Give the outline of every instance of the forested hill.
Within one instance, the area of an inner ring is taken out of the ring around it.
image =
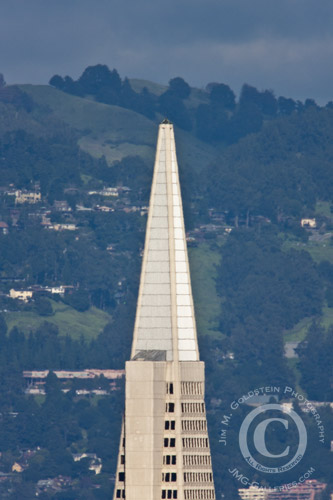
[[[121,369],[129,358],[158,125],[165,116],[174,122],[184,204],[201,357],[206,361],[207,383],[207,404],[218,498],[222,491],[237,499],[237,481],[225,473],[228,458],[218,445],[219,424],[228,402],[256,387],[289,384],[316,401],[333,401],[333,365],[331,353],[333,325],[333,105],[319,106],[310,98],[303,103],[245,84],[238,99],[232,89],[223,83],[209,83],[205,89],[193,89],[180,77],[173,78],[167,87],[139,80],[128,80],[102,64],[87,68],[75,82],[71,77],[54,75],[48,86],[30,85],[7,86],[0,77],[0,300],[1,304],[0,411],[3,418],[0,434],[0,470],[9,470],[24,448],[41,449],[9,492],[0,484],[2,498],[30,498],[38,480],[70,472],[73,482],[67,493],[42,492],[43,498],[108,498],[111,493],[119,437],[122,391],[110,391],[105,397],[78,396],[74,383],[66,398],[51,375],[47,383],[47,395],[36,398],[23,393],[22,370],[106,368]],[[83,451],[96,454],[103,460],[103,473],[92,480],[87,464],[74,467],[71,454]],[[316,459],[316,478],[331,484],[332,456],[327,447]],[[330,429],[331,413],[326,409],[322,417]],[[52,436],[50,440],[50,415],[54,412]],[[112,419],[113,424],[105,435],[105,424]],[[98,384],[109,389],[102,379]],[[280,479],[271,477],[272,485]],[[14,422],[12,413],[20,415]]]

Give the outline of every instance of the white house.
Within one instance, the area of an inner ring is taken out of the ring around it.
[[[20,190],[16,190],[15,193],[15,203],[19,204],[28,203],[32,204],[37,203],[41,201],[41,194],[39,191],[29,192]]]
[[[316,219],[314,218],[310,219],[310,218],[308,219],[301,219],[301,226],[304,227],[312,228],[316,228]]]
[[[33,291],[27,290],[19,290],[11,289],[9,294],[10,298],[15,299],[21,300],[25,302],[26,302],[33,297]]]

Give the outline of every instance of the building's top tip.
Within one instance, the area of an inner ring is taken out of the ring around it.
[[[172,125],[172,122],[166,118],[161,122],[161,126],[163,124],[167,124]]]

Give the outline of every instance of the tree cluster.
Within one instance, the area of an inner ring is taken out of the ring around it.
[[[87,67],[77,81],[74,81],[71,77],[67,76],[63,79],[60,75],[55,75],[51,78],[49,83],[56,88],[65,92],[82,97],[89,96],[93,96],[97,101],[111,105],[115,105],[124,107],[145,115],[149,118],[154,118],[155,112],[155,101],[153,96],[145,86],[140,93],[135,92],[132,88],[128,79],[126,78],[122,81],[116,69],[110,70],[106,65],[98,64],[99,65]]]
[[[193,130],[198,138],[209,143],[226,145],[235,143],[244,136],[260,131],[264,123],[280,116],[289,116],[293,114],[301,114],[306,110],[319,108],[313,99],[306,99],[304,103],[281,96],[277,99],[272,90],[260,90],[248,84],[243,85],[238,102],[232,89],[224,83],[212,83],[208,84],[205,91],[201,91],[201,97],[198,104],[191,104],[190,100],[192,89],[181,77],[176,77],[170,80],[168,88],[165,92],[158,96],[152,93],[145,87],[138,93],[134,91],[128,79],[122,80],[116,69],[111,70],[105,65],[100,64],[87,67],[79,78],[75,82],[69,75],[64,78],[56,74],[49,80],[51,85],[62,91],[82,97],[92,96],[98,101],[108,104],[121,106],[132,110],[154,119],[156,112],[166,117],[182,129],[189,131]]]
[[[45,499],[54,498],[93,499],[112,497],[112,483],[108,480],[109,476],[116,468],[116,451],[118,444],[123,403],[121,391],[116,391],[106,397],[93,401],[85,397],[76,396],[74,392],[63,393],[61,383],[51,371],[45,382],[46,395],[39,405],[34,398],[25,396],[19,389],[23,389],[21,373],[12,369],[11,371],[5,370],[1,366],[1,383],[0,388],[1,400],[0,407],[1,417],[0,444],[2,452],[1,466],[6,472],[10,471],[13,462],[22,460],[22,450],[34,450],[34,454],[28,459],[28,467],[12,481],[10,498],[34,498],[37,481],[56,477],[60,475],[72,478],[72,487],[56,495],[51,491],[40,496]],[[74,463],[72,453],[95,453],[103,461],[102,473],[98,476],[88,468],[90,463],[88,458]],[[7,497],[6,482],[0,489],[1,496]]]
[[[332,159],[333,155],[332,142],[328,137],[333,138],[332,111],[327,109],[310,109],[301,115],[294,115],[269,122],[260,133],[243,139],[220,154],[210,169],[209,175],[205,177],[207,189],[207,196],[217,209],[229,212],[233,217],[247,219],[252,214],[264,216],[281,223],[290,217],[299,217],[313,213],[315,202],[319,200],[330,200],[333,192]]]
[[[269,226],[259,232],[255,230],[234,230],[221,250],[221,264],[218,269],[217,280],[217,290],[223,301],[220,325],[221,331],[229,337],[225,345],[234,355],[233,364],[236,368],[242,384],[254,386],[267,380],[278,385],[288,382],[290,375],[283,357],[283,331],[291,328],[303,318],[320,315],[323,304],[323,285],[315,265],[308,253],[294,250],[286,251],[282,250],[282,242]]]
[[[308,331],[306,338],[301,343],[298,347],[297,351],[300,358],[299,367],[301,374],[301,382],[302,386],[306,391],[310,399],[332,402],[333,396],[333,363],[331,354],[333,346],[333,328],[331,327],[326,330],[320,324],[315,322],[311,326]]]

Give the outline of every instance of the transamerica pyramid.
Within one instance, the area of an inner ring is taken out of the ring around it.
[[[165,119],[159,127],[155,162],[137,307],[131,358],[126,364],[126,380],[125,413],[120,444],[114,494],[114,499],[143,500],[175,499],[188,500],[215,499],[213,478],[204,399],[205,379],[203,362],[199,361],[196,327],[187,250],[173,126]]]

